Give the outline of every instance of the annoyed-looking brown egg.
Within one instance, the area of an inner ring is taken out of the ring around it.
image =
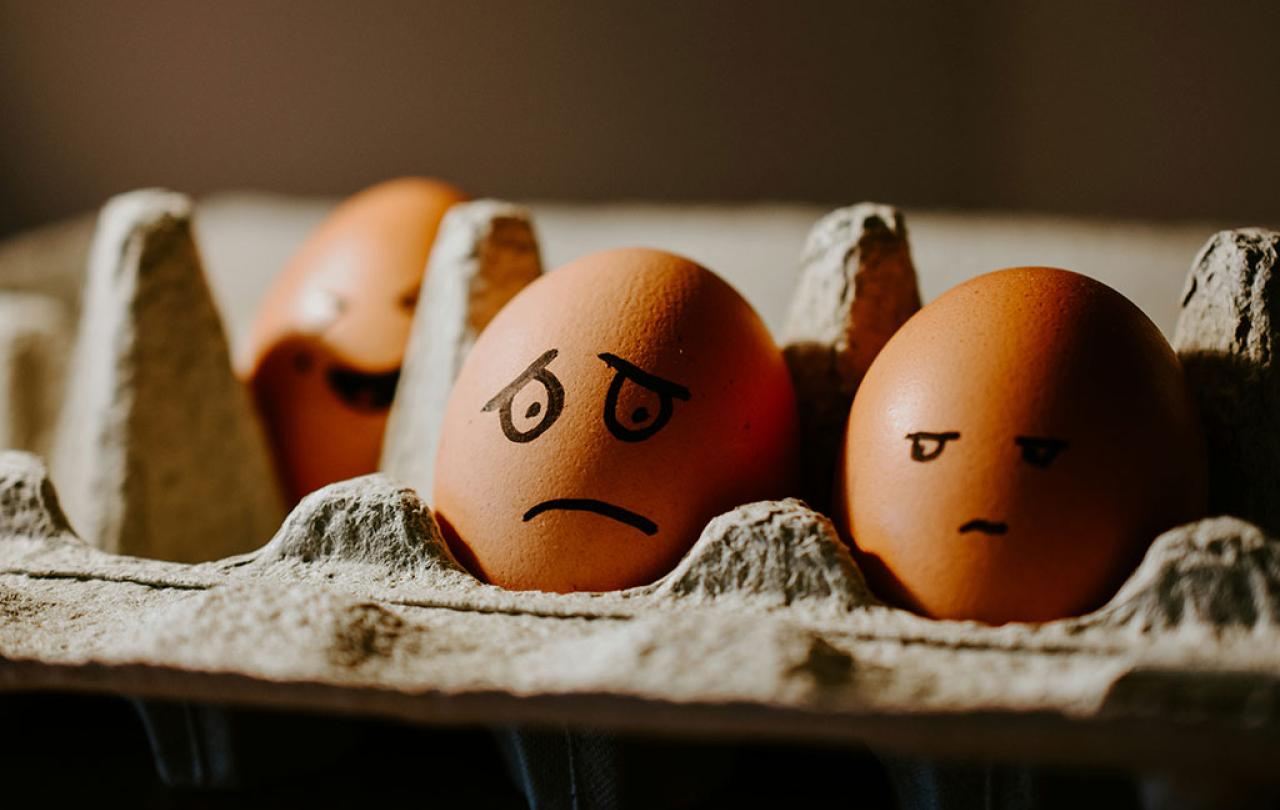
[[[1064,270],[1030,267],[993,272],[956,287],[917,313],[893,336],[871,366],[856,395],[847,429],[843,481],[837,484],[837,516],[851,534],[858,557],[873,588],[884,597],[931,617],[1002,622],[1047,620],[1082,613],[1100,605],[1132,571],[1151,542],[1161,531],[1204,515],[1207,477],[1202,435],[1178,359],[1153,323],[1123,296],[1097,281]]]
[[[424,178],[401,178],[376,185],[348,199],[310,236],[272,287],[255,323],[248,349],[246,372],[271,442],[282,484],[291,503],[323,485],[376,471],[390,404],[395,391],[426,262],[441,220],[448,208],[466,198],[455,187]]]
[[[436,469],[434,498],[438,519],[457,557],[479,577],[506,588],[554,591],[611,590],[649,583],[673,568],[713,516],[746,502],[791,494],[797,439],[795,398],[784,359],[763,322],[745,300],[723,280],[690,260],[656,250],[628,249],[593,254],[539,278],[513,298],[480,335],[456,382],[444,417]]]

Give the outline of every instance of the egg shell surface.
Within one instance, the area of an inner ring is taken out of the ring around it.
[[[1153,323],[1125,297],[1095,280],[1060,269],[1028,267],[991,272],[954,288],[913,316],[886,344],[857,391],[848,424],[835,512],[872,587],[884,598],[931,617],[989,622],[1040,621],[1080,614],[1101,605],[1134,569],[1152,540],[1164,530],[1202,516],[1206,507],[1206,465],[1202,431],[1177,357]]]
[[[673,568],[712,517],[744,503],[793,493],[797,434],[795,397],[782,355],[760,317],[737,292],[712,272],[685,258],[650,249],[623,249],[590,255],[541,277],[514,297],[481,334],[460,372],[445,412],[437,461],[434,502],[444,533],[459,560],[481,579],[508,588],[564,592],[616,590],[651,582]]]
[[[401,178],[376,185],[347,199],[311,234],[271,288],[255,322],[243,366],[271,442],[282,484],[292,502],[326,484],[375,471],[426,263],[440,223],[447,209],[466,197],[450,185],[424,178]]]

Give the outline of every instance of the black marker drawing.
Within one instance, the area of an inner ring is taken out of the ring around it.
[[[1017,436],[1014,441],[1016,445],[1021,448],[1021,454],[1024,461],[1036,467],[1047,468],[1059,454],[1069,446],[1067,441],[1050,437]]]
[[[400,307],[405,311],[412,314],[415,309],[419,299],[421,290],[420,284],[402,293],[397,302]]]
[[[341,366],[334,366],[327,371],[326,378],[331,391],[346,405],[356,410],[367,412],[378,412],[387,410],[392,403],[400,376],[400,369],[378,374],[369,374]]]
[[[633,527],[647,535],[651,536],[657,533],[658,527],[653,521],[639,514],[610,503],[594,499],[570,498],[559,498],[542,502],[527,510],[522,521],[527,522],[545,512],[554,510],[587,511],[599,514]]]
[[[293,366],[296,372],[303,374],[309,373],[314,367],[315,363],[315,359],[310,353],[305,350],[301,350],[293,356]]]
[[[911,458],[918,462],[927,462],[936,459],[942,452],[947,442],[959,439],[961,434],[955,431],[937,433],[922,431],[907,434],[905,438],[912,442],[911,451]]]
[[[691,397],[690,391],[685,387],[653,375],[612,354],[602,353],[597,356],[615,370],[616,374],[608,390],[604,407],[604,421],[611,433],[620,440],[631,442],[640,442],[654,435],[665,426],[672,416],[674,398],[687,402]],[[630,422],[641,427],[629,427],[620,420],[616,412],[621,391],[627,380],[657,394],[659,398],[659,409],[656,415],[651,414],[648,408],[638,406],[629,416]]]
[[[483,406],[483,412],[499,409],[500,424],[505,436],[512,442],[522,443],[531,442],[551,427],[563,409],[565,394],[563,386],[547,366],[558,354],[558,350],[552,349],[543,354]],[[541,420],[530,429],[522,431],[515,426],[512,414],[512,408],[516,394],[533,380],[539,383],[546,389],[547,399],[545,413],[541,403],[536,401],[529,406],[524,414],[525,418],[532,419],[542,414]]]
[[[1008,532],[1007,523],[988,521],[977,518],[966,523],[959,528],[959,533],[980,532],[991,535],[1002,535]]]

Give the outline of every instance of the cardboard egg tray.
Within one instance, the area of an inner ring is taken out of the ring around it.
[[[1082,763],[1267,769],[1280,751],[1280,544],[1269,535],[1280,527],[1280,392],[1270,356],[1276,339],[1278,233],[1250,230],[1217,233],[1192,264],[1175,341],[1197,392],[1211,445],[1214,513],[1225,514],[1156,537],[1141,566],[1105,606],[1085,616],[1046,623],[997,626],[925,619],[877,601],[827,518],[797,500],[747,504],[712,520],[676,569],[651,585],[613,593],[510,592],[479,582],[453,562],[421,492],[429,494],[437,432],[450,384],[475,337],[500,306],[543,270],[529,214],[515,205],[481,200],[451,210],[434,249],[388,431],[382,473],[333,484],[282,515],[259,425],[232,364],[191,231],[192,204],[179,194],[143,190],[110,201],[98,223],[69,361],[66,316],[31,289],[32,265],[0,264],[0,284],[29,290],[0,295],[0,400],[8,443],[31,450],[0,453],[0,686],[9,690],[67,690],[383,716],[430,724],[562,725],[681,734],[856,741],[907,753]],[[806,247],[784,342],[801,402],[807,490],[813,504],[830,480],[838,437],[856,385],[880,345],[920,305],[905,225],[895,208],[863,204],[834,212],[816,224]]]

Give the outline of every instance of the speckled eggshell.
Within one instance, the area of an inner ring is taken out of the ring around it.
[[[243,367],[269,435],[283,487],[293,503],[322,485],[376,471],[391,400],[398,378],[425,267],[440,222],[449,207],[465,198],[456,188],[425,178],[402,178],[378,184],[348,199],[309,237],[274,284],[255,321]]]
[[[1031,267],[994,271],[956,287],[917,313],[894,335],[871,366],[856,395],[847,429],[842,481],[837,482],[837,519],[852,537],[856,555],[874,590],[889,600],[931,617],[995,622],[1048,620],[1083,613],[1102,604],[1134,569],[1152,540],[1162,531],[1205,514],[1206,478],[1203,438],[1178,359],[1155,325],[1127,299],[1099,282],[1065,270]]]
[[[447,406],[437,460],[434,501],[443,530],[458,558],[478,577],[506,588],[563,592],[614,590],[651,582],[673,568],[712,517],[745,502],[793,494],[797,435],[795,397],[782,356],[762,320],[742,297],[715,274],[687,259],[655,250],[627,249],[593,254],[543,276],[518,294],[483,331],[464,365]]]

